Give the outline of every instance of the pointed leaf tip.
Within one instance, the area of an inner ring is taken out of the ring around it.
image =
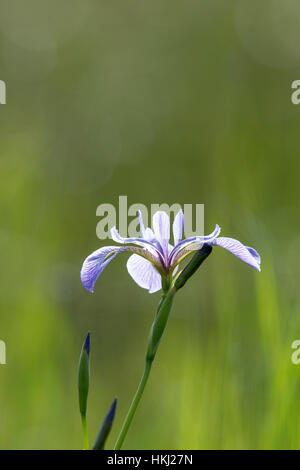
[[[90,368],[90,360],[89,356],[90,350],[90,333],[88,333],[83,344],[80,356],[78,370],[78,384],[79,402],[80,414],[86,416],[88,394],[89,390]]]
[[[88,333],[85,340],[83,348],[87,353],[89,356],[90,352],[90,332],[88,332]]]
[[[118,400],[116,396],[112,404],[113,405],[111,405],[106,417],[107,421],[111,423],[112,426],[114,420],[117,404],[117,402]]]

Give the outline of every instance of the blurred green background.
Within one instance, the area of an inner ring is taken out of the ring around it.
[[[119,195],[128,195],[128,203],[205,203],[205,230],[206,234],[219,222],[224,236],[232,236],[257,249],[262,257],[262,273],[255,272],[226,251],[217,248],[177,298],[142,401],[124,445],[128,449],[263,449],[300,448],[300,366],[291,364],[292,342],[300,337],[299,246],[299,140],[300,108],[291,103],[291,82],[300,78],[299,32],[300,28],[300,4],[295,1],[169,0],[163,1],[105,0],[0,0],[0,78],[7,84],[7,104],[0,106],[0,200],[1,214],[0,237],[2,273],[0,287],[1,324],[0,337],[7,345],[7,365],[0,365],[0,447],[4,449],[39,449],[82,448],[82,439],[77,400],[77,364],[82,343],[88,329],[92,337],[92,375],[88,416],[91,439],[95,436],[102,419],[115,394],[119,397],[117,414],[107,447],[112,447],[141,375],[148,333],[160,295],[148,293],[137,286],[126,272],[126,254],[113,261],[97,282],[94,296],[83,290],[78,273],[85,256],[106,243],[96,238],[96,207],[103,202],[117,204]]]

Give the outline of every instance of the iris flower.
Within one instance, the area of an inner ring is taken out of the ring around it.
[[[184,213],[180,210],[175,217],[173,225],[173,245],[170,244],[170,218],[164,211],[159,211],[154,214],[152,224],[153,230],[144,226],[141,214],[139,211],[139,221],[141,237],[133,238],[122,238],[114,226],[111,230],[111,237],[119,246],[109,246],[101,248],[94,252],[84,261],[81,271],[81,280],[84,286],[88,291],[93,292],[95,282],[106,266],[119,254],[125,252],[132,253],[127,262],[127,270],[137,284],[151,293],[162,289],[163,293],[150,331],[145,358],[145,365],[142,377],[127,414],[115,445],[114,449],[119,450],[122,446],[147,383],[152,365],[154,359],[169,317],[175,294],[197,270],[204,260],[210,255],[213,246],[221,246],[255,269],[260,271],[260,255],[252,248],[245,246],[237,240],[225,237],[220,237],[220,228],[217,224],[215,230],[208,236],[195,236],[182,240],[184,221]],[[185,258],[194,253],[194,255],[189,263],[177,274],[178,266]]]
[[[221,229],[218,225],[210,235],[204,236],[195,236],[182,240],[184,221],[184,216],[181,209],[174,218],[173,227],[173,245],[170,244],[170,220],[168,214],[162,211],[156,212],[153,217],[153,230],[144,227],[141,212],[138,212],[141,238],[122,238],[114,226],[111,230],[111,238],[121,246],[108,246],[100,248],[87,257],[83,264],[81,271],[81,280],[83,285],[88,291],[93,292],[95,282],[106,266],[119,254],[125,252],[132,253],[127,262],[127,270],[136,283],[141,287],[146,289],[151,293],[162,290],[162,282],[175,276],[179,264],[189,255],[198,250],[205,244],[222,247],[229,251],[247,264],[260,272],[260,255],[252,248],[244,245],[236,239],[225,237],[219,237]]]

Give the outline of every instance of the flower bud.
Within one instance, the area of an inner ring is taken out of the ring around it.
[[[183,287],[187,281],[197,270],[206,258],[208,257],[212,250],[211,246],[207,244],[204,244],[201,249],[197,251],[190,261],[185,267],[179,275],[175,281],[174,285],[176,289],[177,290]]]
[[[103,421],[92,448],[92,450],[103,450],[106,441],[112,426],[114,420],[117,403],[117,398],[115,398],[106,416]]]
[[[87,408],[87,401],[89,388],[90,366],[89,355],[90,357],[90,333],[88,333],[86,337],[85,341],[83,345],[79,361],[78,374],[78,381],[79,403],[79,407],[81,415],[85,416]]]

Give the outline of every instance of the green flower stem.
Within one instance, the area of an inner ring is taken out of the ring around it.
[[[206,258],[208,257],[212,250],[211,246],[204,244],[202,248],[197,251],[190,262],[187,265],[173,280],[171,275],[162,278],[162,283],[163,295],[158,307],[157,313],[151,328],[147,347],[145,368],[141,380],[124,422],[114,449],[117,450],[121,449],[123,443],[135,413],[144,391],[150,372],[153,361],[162,336],[166,326],[171,309],[174,297],[176,292],[183,287],[188,280],[197,270]]]
[[[84,450],[89,450],[89,443],[88,434],[87,423],[86,416],[85,414],[81,414],[82,425],[83,435],[84,446]]]
[[[131,423],[138,405],[143,393],[149,376],[152,364],[152,361],[146,361],[146,362],[143,374],[135,395],[132,402],[126,417],[119,435],[115,445],[114,449],[117,450],[121,449],[123,443]]]
[[[144,391],[150,372],[151,368],[158,346],[166,325],[168,319],[176,289],[173,286],[163,297],[159,305],[157,313],[151,329],[147,349],[145,366],[143,374],[135,395],[128,412],[117,440],[114,449],[119,451],[121,448],[135,413]]]

